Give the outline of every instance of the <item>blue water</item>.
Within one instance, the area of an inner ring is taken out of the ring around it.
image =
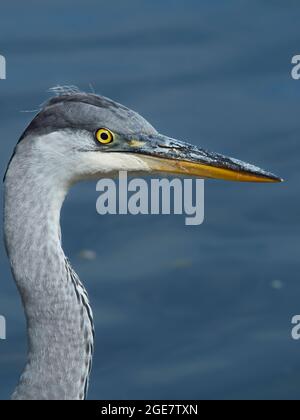
[[[287,180],[283,185],[243,185],[218,181],[206,181],[206,218],[203,226],[186,228],[182,216],[118,216],[100,217],[95,210],[96,194],[95,183],[81,184],[72,190],[63,209],[62,221],[64,248],[89,292],[94,311],[96,327],[96,349],[89,398],[158,399],[176,398],[203,399],[298,399],[300,390],[300,342],[291,340],[291,317],[300,313],[300,272],[299,185],[300,121],[299,117],[300,83],[290,77],[292,55],[300,53],[300,2],[244,0],[221,1],[197,0],[65,1],[10,0],[1,4],[0,31],[0,51],[7,59],[7,80],[0,82],[0,162],[2,173],[18,138],[34,114],[21,112],[36,109],[48,97],[47,88],[59,84],[74,84],[85,90],[93,89],[139,111],[163,133],[251,162],[276,173]],[[11,276],[3,245],[0,251],[0,314],[7,316],[7,341],[0,341],[0,398],[9,398],[25,362],[26,340],[22,307]],[[98,257],[90,262],[79,257],[81,249],[92,249]]]

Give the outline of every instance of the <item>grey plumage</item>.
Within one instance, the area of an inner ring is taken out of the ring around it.
[[[76,167],[80,166],[80,154],[82,150],[97,150],[93,131],[104,124],[118,130],[134,131],[142,126],[147,129],[149,125],[132,111],[105,98],[89,94],[77,93],[53,98],[47,102],[23,134],[10,161],[5,179],[5,241],[14,277],[21,295],[27,320],[29,341],[28,362],[12,399],[85,399],[92,358],[94,329],[91,309],[88,300],[87,293],[64,255],[61,245],[59,221],[61,207],[70,185],[83,176],[84,168],[76,174]],[[85,175],[95,177],[102,171],[100,166],[96,171]],[[119,119],[115,116],[119,111]]]
[[[73,129],[87,130],[92,133],[105,121],[105,126],[118,132],[135,133],[137,129],[147,133],[151,133],[156,132],[148,122],[135,112],[126,107],[107,98],[93,94],[80,93],[66,94],[50,99],[45,105],[40,113],[33,120],[21,138],[21,139],[30,134],[38,135],[50,133],[56,130]]]
[[[59,188],[60,181],[55,181],[43,165],[29,167],[23,164],[27,156],[21,152],[16,154],[9,168],[5,184],[5,240],[14,276],[22,298],[28,325],[29,345],[28,362],[19,384],[13,396],[14,399],[84,399],[86,391],[91,362],[93,345],[93,328],[91,312],[86,293],[62,252],[59,225],[59,212],[66,192],[63,186]]]
[[[156,133],[156,130],[145,119],[135,112],[128,108],[108,98],[98,95],[81,92],[75,88],[63,87],[59,87],[52,90],[59,94],[46,102],[41,109],[28,126],[20,138],[17,145],[26,137],[41,136],[60,131],[85,131],[93,137],[95,131],[105,122],[106,127],[121,133],[133,134],[137,132],[141,132],[147,134]],[[16,148],[9,162],[8,167],[17,149]]]
[[[13,395],[13,399],[85,399],[92,360],[94,337],[93,318],[86,291],[71,267],[61,247],[60,212],[66,195],[71,185],[85,179],[96,179],[106,175],[113,176],[121,170],[145,174],[156,172],[174,173],[244,181],[267,182],[279,182],[279,178],[258,168],[161,135],[143,118],[133,111],[109,99],[92,94],[63,89],[59,96],[51,99],[46,103],[25,131],[17,145],[8,167],[5,179],[5,195],[4,218],[5,243],[13,274],[22,299],[27,322],[28,336],[28,360],[20,381]],[[97,137],[96,133],[101,127],[111,131],[112,142],[104,145]]]

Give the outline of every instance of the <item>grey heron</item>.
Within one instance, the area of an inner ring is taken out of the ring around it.
[[[16,400],[81,400],[86,398],[92,361],[94,341],[93,317],[86,291],[62,250],[60,224],[60,211],[69,188],[78,181],[116,175],[121,170],[140,174],[163,173],[238,181],[269,182],[281,182],[280,178],[259,168],[219,154],[209,152],[193,145],[159,134],[153,126],[137,113],[114,101],[98,95],[76,91],[62,91],[60,95],[51,98],[33,119],[18,142],[8,166],[4,181],[5,189],[4,223],[5,243],[14,279],[21,297],[27,322],[28,354],[26,365],[12,398]]]

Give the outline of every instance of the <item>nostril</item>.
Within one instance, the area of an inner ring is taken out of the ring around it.
[[[173,150],[182,150],[183,148],[183,147],[173,144],[168,145],[162,144],[158,144],[159,147],[164,149]]]

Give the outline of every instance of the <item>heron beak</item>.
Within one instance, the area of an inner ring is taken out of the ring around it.
[[[193,145],[183,142],[159,134],[147,136],[145,135],[137,136],[132,136],[126,139],[126,152],[139,154],[142,159],[147,163],[153,172],[191,176],[195,176],[203,178],[210,178],[246,182],[266,182],[271,183],[282,182],[283,180],[275,175],[250,164],[215,153],[209,152]]]

